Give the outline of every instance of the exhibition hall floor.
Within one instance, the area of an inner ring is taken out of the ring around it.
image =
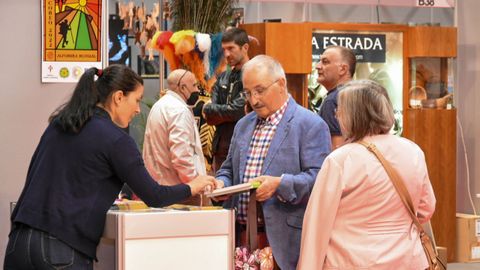
[[[449,263],[447,267],[448,270],[479,270],[480,268],[480,263]]]

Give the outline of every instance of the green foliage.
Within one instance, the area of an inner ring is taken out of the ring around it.
[[[159,99],[159,98],[158,94],[154,99],[145,99],[141,101],[143,107],[140,114],[135,117],[130,125],[131,129],[130,132],[132,136],[135,140],[137,144],[137,146],[142,153],[143,149],[143,146],[145,130],[146,128],[147,120],[150,110],[153,106],[155,102]]]
[[[195,32],[208,33],[216,33],[224,30],[225,26],[232,15],[232,8],[234,4],[238,3],[238,0],[172,0],[171,5],[172,15],[174,20],[173,31],[186,30],[194,30]]]

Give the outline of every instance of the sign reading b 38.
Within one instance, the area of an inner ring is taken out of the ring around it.
[[[416,6],[419,7],[428,7],[447,8],[453,8],[455,5],[454,0],[416,0]]]

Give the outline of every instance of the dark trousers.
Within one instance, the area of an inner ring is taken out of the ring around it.
[[[93,270],[93,260],[78,252],[63,242],[52,236],[47,233],[37,230],[25,225],[16,223],[9,236],[9,240],[5,254],[4,269],[9,270],[19,269],[26,270],[35,269],[39,270],[50,269],[81,270]]]
[[[236,228],[235,226],[236,232],[236,237],[235,241],[236,247],[247,246],[248,246],[246,230],[246,225],[237,223],[236,221]],[[261,225],[257,227],[257,240],[258,248],[261,249],[265,248],[265,247],[269,246],[264,226],[262,225]]]

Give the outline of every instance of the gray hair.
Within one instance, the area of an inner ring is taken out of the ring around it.
[[[244,75],[246,70],[255,69],[253,68],[267,69],[269,74],[271,74],[274,78],[275,79],[284,78],[286,83],[286,78],[284,70],[280,63],[277,60],[270,56],[264,55],[257,55],[244,64],[242,68],[242,80],[243,78],[243,73]]]
[[[392,104],[384,87],[374,81],[368,80],[359,80],[349,82],[340,91],[338,97],[338,113],[343,135],[351,142],[359,141],[367,135],[387,134],[390,130],[395,122]]]

